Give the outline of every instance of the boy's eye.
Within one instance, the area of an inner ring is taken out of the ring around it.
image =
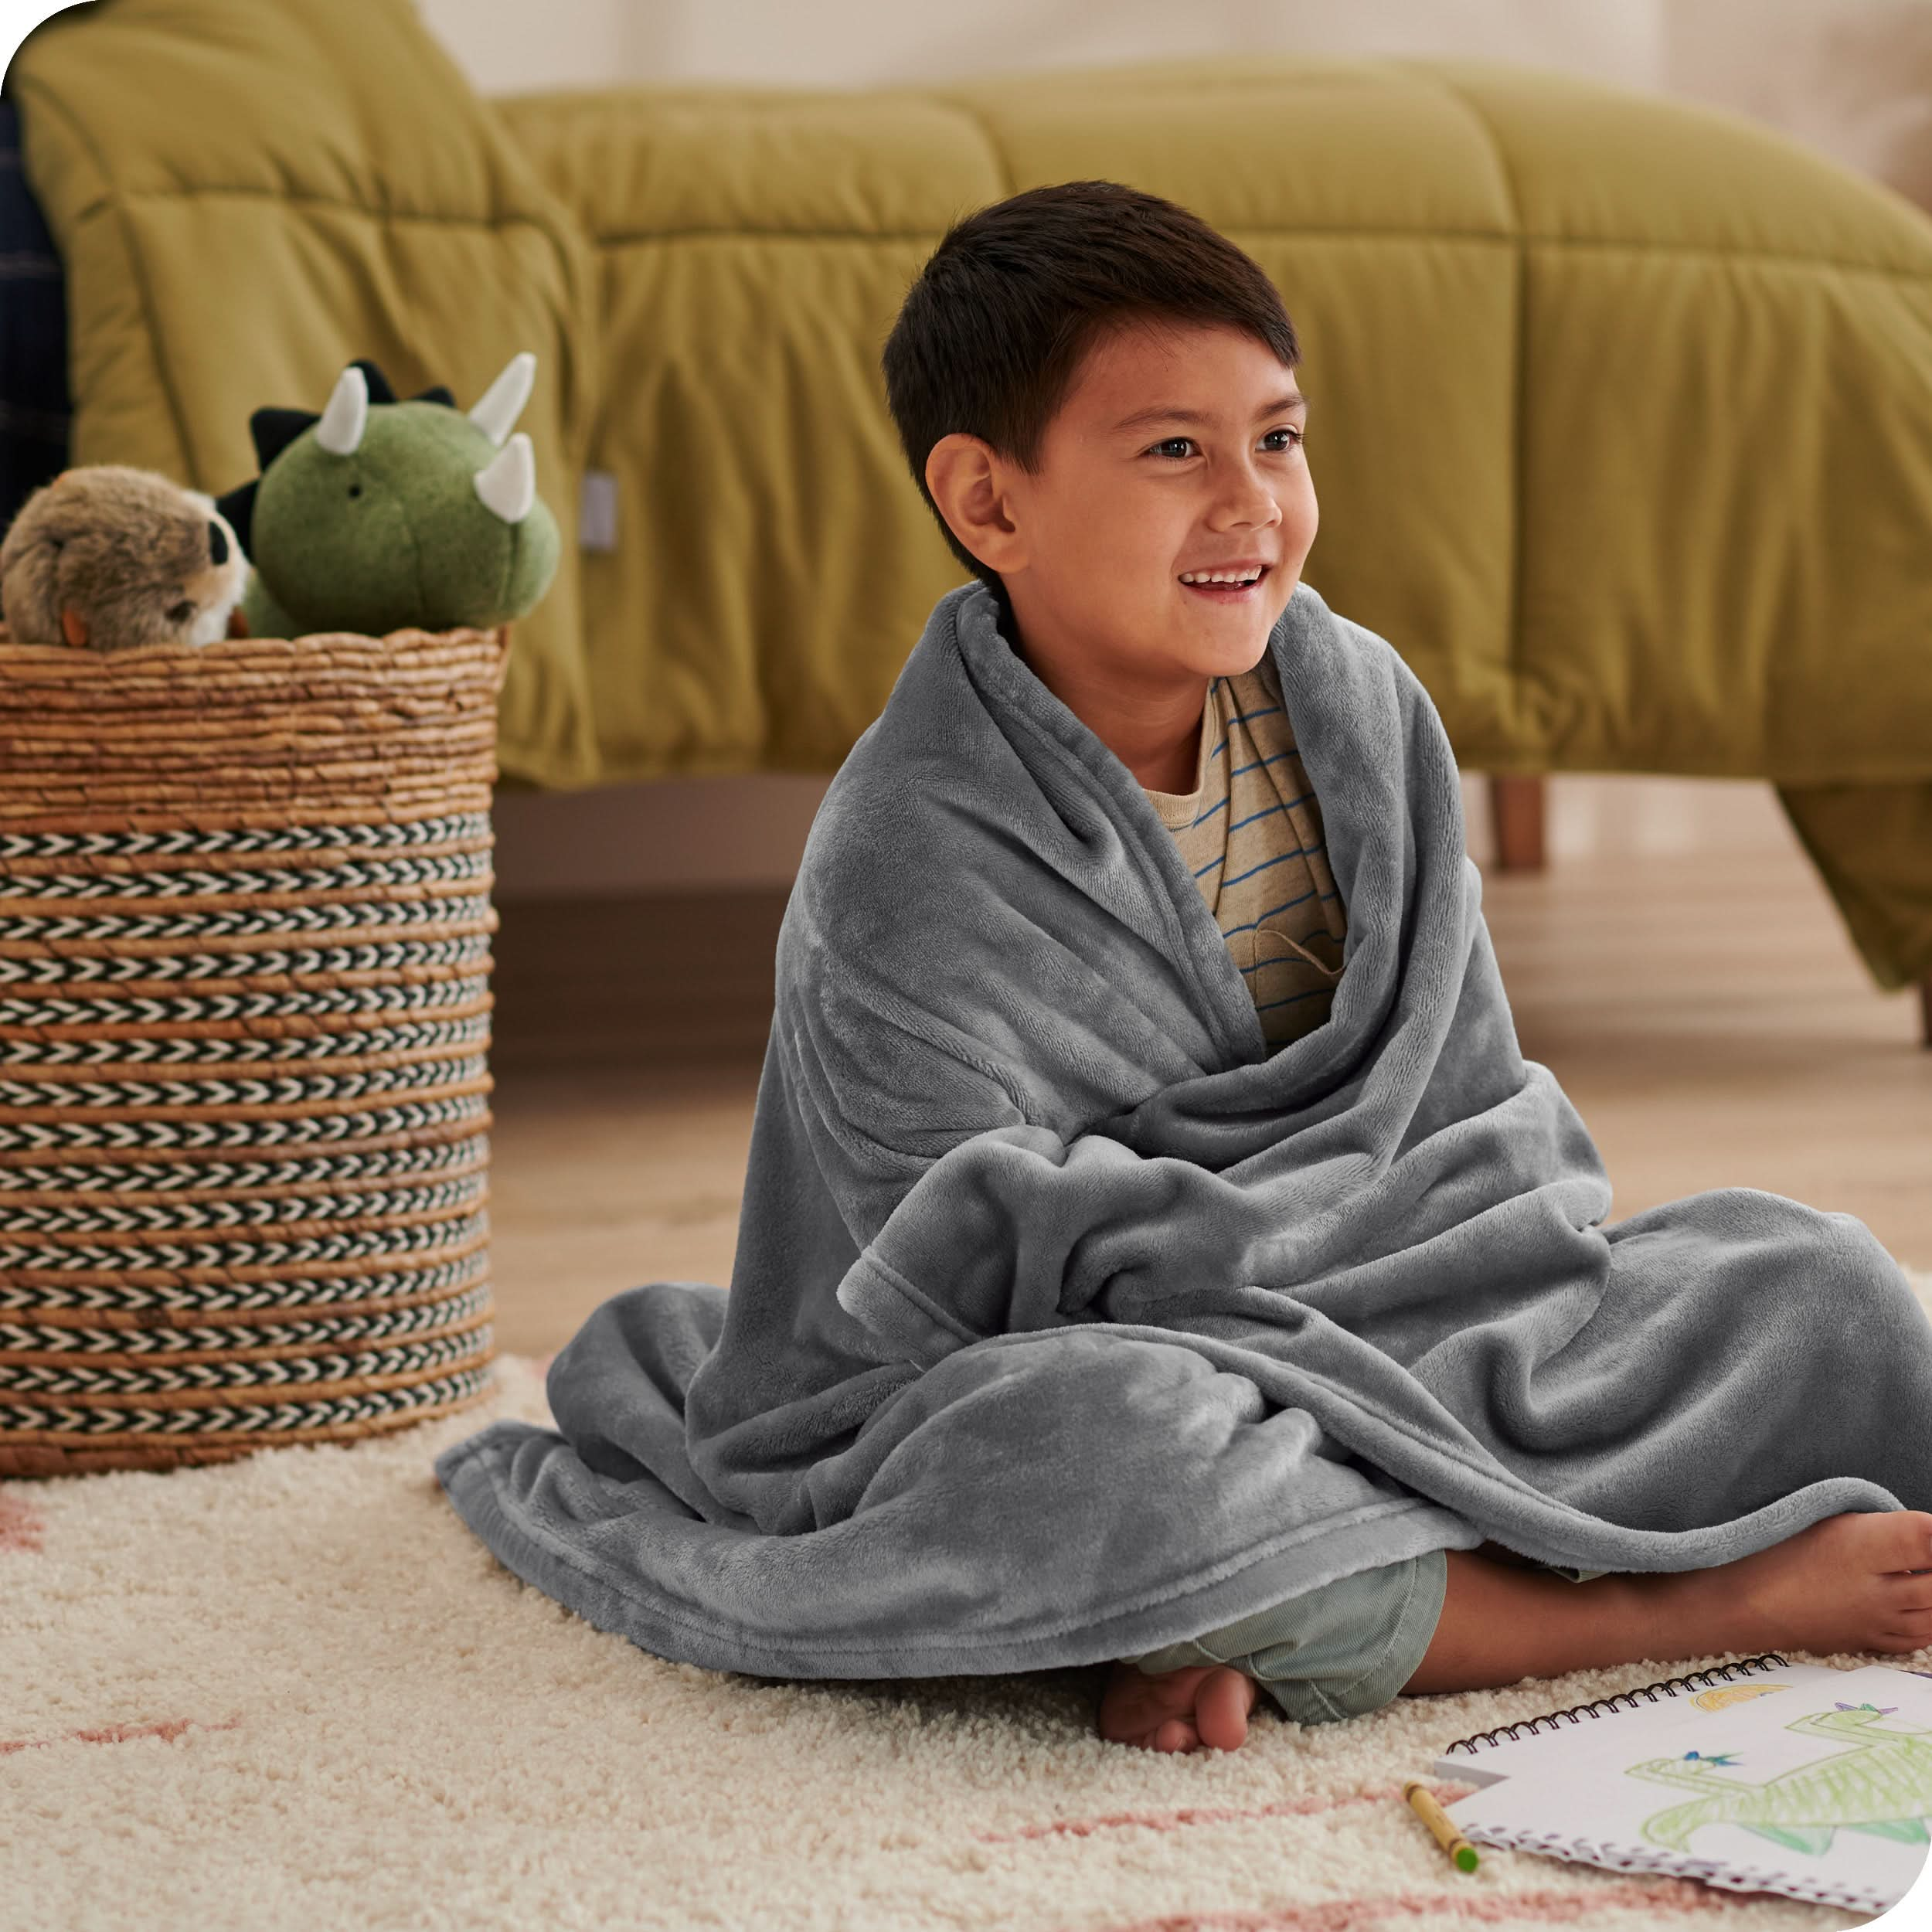
[[[1305,432],[1290,426],[1284,426],[1266,433],[1263,439],[1265,443],[1268,438],[1284,436],[1293,439],[1287,446],[1277,446],[1268,453],[1284,454],[1302,444]],[[1177,436],[1153,445],[1146,453],[1152,454],[1178,450],[1179,454],[1174,460],[1180,460],[1193,441],[1192,438]]]

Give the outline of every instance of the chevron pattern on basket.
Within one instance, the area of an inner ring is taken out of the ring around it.
[[[343,1115],[189,1121],[147,1120],[25,1121],[8,1125],[10,1111],[0,1107],[0,1154],[17,1148],[45,1151],[94,1147],[139,1149],[260,1147],[373,1135],[395,1135],[473,1121],[479,1130],[489,1123],[487,1109],[481,1098],[467,1097]]]
[[[43,918],[15,912],[9,913],[9,937],[14,940],[90,940],[94,942],[282,936],[297,933],[335,934],[362,925],[384,927],[426,925],[441,930],[468,921],[481,921],[488,915],[488,895],[400,902],[383,893],[373,900],[301,903],[260,911],[247,909],[137,915],[89,911]]]
[[[424,1024],[411,1016],[447,1006],[480,1002],[487,983],[481,975],[423,987],[346,988],[332,993],[300,993],[201,998],[185,995],[126,1000],[99,995],[83,999],[0,998],[0,1028],[48,1029],[92,1024],[132,1029],[114,1042],[132,1049],[148,1046],[141,1031],[182,1022],[198,1023],[204,1049],[226,1037],[208,1030],[216,1023],[264,1019],[351,1018],[366,1022],[373,1017],[403,1025]]]
[[[375,1179],[469,1168],[480,1164],[488,1143],[406,1147],[294,1160],[197,1163],[192,1167],[162,1162],[0,1167],[0,1202],[5,1202],[8,1190],[59,1190],[77,1194],[87,1192],[181,1189],[192,1186],[222,1190],[247,1190],[323,1184],[337,1178]]]
[[[141,1318],[125,1323],[130,1332],[172,1311],[197,1314],[245,1312],[257,1316],[292,1307],[309,1308],[397,1301],[407,1295],[422,1299],[454,1294],[487,1274],[487,1248],[479,1243],[471,1253],[433,1268],[406,1273],[384,1270],[319,1277],[283,1276],[257,1282],[175,1281],[161,1288],[121,1278],[79,1284],[11,1281],[0,1274],[0,1311],[81,1316],[90,1312]]]
[[[355,861],[325,869],[195,872],[189,869],[162,874],[136,872],[100,877],[87,874],[42,874],[36,878],[35,896],[38,900],[216,896],[250,893],[322,893],[418,883],[475,883],[491,874],[488,852],[467,851],[427,857]]]
[[[137,1237],[120,1244],[92,1242],[69,1247],[0,1241],[0,1267],[9,1270],[85,1271],[120,1268],[169,1270],[279,1268],[371,1257],[391,1257],[467,1243],[487,1233],[487,1213],[481,1212],[422,1224],[396,1222],[396,1217],[372,1214],[373,1226],[291,1240],[265,1239],[192,1242]],[[0,1363],[0,1386],[5,1383],[5,1366]]]
[[[336,974],[397,971],[406,966],[465,966],[488,969],[490,951],[487,940],[457,940],[417,944],[365,944],[335,948],[310,947],[257,952],[92,957],[80,954],[69,958],[0,959],[0,984],[62,985],[104,978],[120,981],[148,981],[176,978],[235,981],[271,973],[320,977],[326,985]]]
[[[247,1333],[250,1345],[260,1348],[318,1347],[434,1329],[467,1326],[471,1318],[488,1316],[492,1301],[487,1286],[450,1298],[449,1301],[362,1316],[333,1315],[324,1319],[251,1324]],[[0,1346],[73,1355],[167,1353],[226,1349],[234,1342],[234,1333],[228,1328],[159,1327],[132,1331],[24,1324],[0,1320]]]
[[[438,1088],[485,1077],[485,1056],[479,1053],[446,1061],[420,1062],[341,1075],[285,1076],[268,1078],[233,1076],[197,1082],[157,1076],[152,1081],[104,1081],[90,1078],[40,1083],[0,1077],[0,1104],[22,1109],[96,1108],[117,1111],[145,1107],[225,1108],[332,1099],[344,1100],[366,1094],[417,1087]]]
[[[47,1399],[147,1394],[189,1389],[244,1390],[332,1383],[350,1378],[389,1375],[461,1361],[476,1352],[468,1333],[440,1332],[392,1347],[348,1352],[304,1352],[282,1359],[241,1359],[155,1364],[139,1369],[98,1368],[83,1363],[20,1368],[14,1371],[5,1393],[12,1399],[38,1396]],[[0,1404],[0,1417],[19,1418],[26,1410],[18,1401]],[[35,1426],[15,1421],[11,1426]]]
[[[111,1466],[148,1466],[177,1459],[165,1454],[142,1454],[155,1439],[194,1436],[205,1452],[215,1437],[229,1454],[244,1446],[235,1438],[253,1438],[247,1447],[270,1447],[267,1440],[336,1440],[370,1433],[374,1427],[404,1425],[478,1399],[491,1385],[488,1369],[479,1368],[395,1389],[325,1400],[243,1403],[203,1401],[193,1406],[164,1408],[130,1403],[111,1411],[77,1405],[0,1404],[0,1430],[77,1438],[81,1444],[112,1437],[121,1451]]]
[[[413,1048],[430,1050],[487,1046],[490,1029],[487,1015],[469,1019],[430,1022],[410,1022],[368,1031],[264,1040],[213,1039],[56,1040],[40,1046],[25,1040],[8,1041],[0,1050],[0,1064],[56,1066],[133,1064],[199,1065],[281,1059],[356,1059]]]
[[[495,1352],[488,1266],[492,826],[496,709],[509,646],[505,628],[365,638],[342,634],[100,654],[0,641],[0,1476],[172,1464],[391,1430],[474,1403],[490,1387]]]
[[[480,1174],[468,1179],[383,1193],[291,1196],[262,1199],[181,1201],[124,1206],[111,1200],[46,1208],[7,1206],[8,1231],[43,1233],[128,1233],[175,1230],[184,1227],[266,1226],[283,1221],[323,1220],[376,1214],[389,1216],[445,1216],[453,1209],[481,1205],[485,1184]]]
[[[162,832],[0,832],[0,862],[54,860],[70,858],[210,858],[232,855],[250,857],[335,849],[352,851],[406,849],[424,845],[489,845],[492,829],[487,811],[426,818],[394,824],[352,822],[330,825],[291,825],[206,830],[182,827]]]

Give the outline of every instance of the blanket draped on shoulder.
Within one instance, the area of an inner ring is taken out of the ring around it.
[[[942,597],[882,710],[836,774],[815,817],[777,941],[775,1010],[759,1083],[730,1287],[658,1281],[616,1294],[594,1311],[548,1372],[554,1430],[502,1420],[443,1452],[434,1466],[457,1511],[510,1570],[600,1627],[668,1659],[776,1677],[901,1677],[1063,1667],[1148,1651],[1369,1566],[1491,1539],[1540,1562],[1620,1571],[1682,1571],[1744,1556],[1841,1512],[1932,1508],[1932,1329],[1901,1270],[1861,1221],[1744,1186],[1712,1189],[1605,1226],[1612,1190],[1587,1128],[1546,1067],[1522,1056],[1466,851],[1456,763],[1430,698],[1392,648],[1299,584],[1268,639],[1348,916],[1343,968],[1328,1021],[1274,1053],[1214,918],[1134,774],[1043,683],[1001,633],[992,594],[975,582]]]

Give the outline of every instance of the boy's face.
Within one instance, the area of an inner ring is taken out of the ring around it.
[[[1133,689],[1149,698],[1175,680],[1251,669],[1288,600],[1317,532],[1318,508],[1301,437],[1306,413],[1294,375],[1260,340],[1230,328],[1165,326],[1112,330],[1094,343],[1045,434],[1038,469],[1030,475],[972,439],[979,452],[979,502],[965,485],[975,460],[962,451],[950,466],[961,516],[976,526],[959,531],[963,542],[1001,574],[1026,645],[1056,664],[1112,676],[1121,696]],[[1267,566],[1257,583],[1238,590],[1191,589],[1183,575],[1253,563]]]

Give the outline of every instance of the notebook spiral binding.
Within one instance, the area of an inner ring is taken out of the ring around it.
[[[1716,1681],[1733,1681],[1758,1668],[1787,1668],[1787,1660],[1773,1651],[1695,1673],[1631,1688],[1613,1696],[1475,1733],[1454,1741],[1442,1753],[1445,1757],[1460,1750],[1473,1756],[1482,1745],[1514,1739],[1521,1733],[1541,1733],[1566,1719],[1574,1724],[1583,1714],[1595,1718],[1620,1708],[1633,1709],[1635,1704],[1624,1702],[1641,1696],[1654,1703],[1660,1695],[1675,1697],[1679,1689],[1702,1687]]]
[[[1743,1892],[1778,1891],[1790,1897],[1869,1913],[1883,1913],[1895,1901],[1851,1880],[1823,1879],[1769,1866],[1728,1865],[1723,1861],[1658,1852],[1641,1852],[1558,1832],[1499,1831],[1478,1827],[1484,1832],[1481,1842],[1562,1858],[1578,1859],[1611,1870],[1662,1873],[1698,1880],[1716,1887]]]

